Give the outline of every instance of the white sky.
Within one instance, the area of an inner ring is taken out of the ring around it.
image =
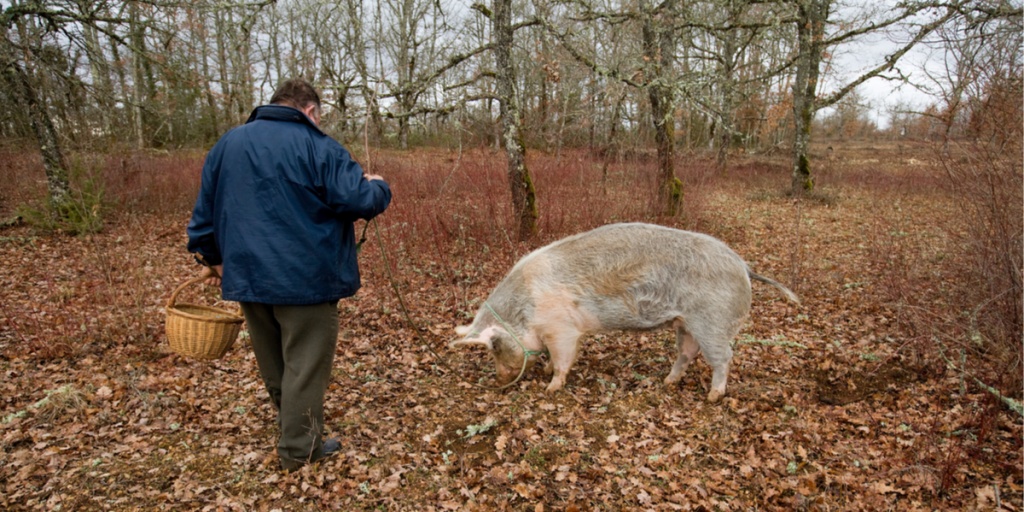
[[[878,32],[865,35],[854,41],[847,42],[834,50],[832,74],[826,76],[819,89],[819,94],[827,94],[850,82],[867,71],[884,62],[887,55],[904,46],[912,37],[905,29],[892,28],[890,33]],[[936,100],[909,84],[874,77],[858,87],[856,91],[869,109],[869,117],[881,128],[888,127],[889,109],[898,105],[919,110]],[[838,0],[835,19],[872,19],[879,20],[887,16],[898,0]],[[919,43],[915,48],[902,57],[897,64],[898,69],[912,81],[925,81],[921,71],[923,66],[931,67],[941,63],[936,61],[936,54]],[[936,14],[928,11],[917,20],[923,22]],[[885,73],[893,77],[897,73]]]
[[[936,98],[926,94],[909,84],[874,78],[860,85],[856,90],[869,109],[869,117],[881,128],[887,128],[889,119],[889,110],[897,105],[919,110],[935,102]],[[883,62],[886,55],[895,46],[883,40],[850,47],[836,56],[834,63],[837,75],[843,77],[842,82],[847,83],[861,74],[864,70]],[[912,80],[923,80],[921,70],[923,65],[935,65],[937,62],[930,62],[929,50],[919,46],[907,54],[899,61],[898,68]],[[826,93],[836,90],[836,80],[825,80],[820,91]]]

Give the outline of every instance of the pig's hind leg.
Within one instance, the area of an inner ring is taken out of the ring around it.
[[[703,325],[693,325],[691,331],[692,335],[695,339],[706,361],[712,367],[712,376],[711,389],[706,400],[711,403],[718,402],[725,394],[732,355],[732,350],[730,342],[735,333],[732,329]]]
[[[676,334],[676,347],[677,357],[670,373],[664,380],[665,384],[670,385],[678,383],[681,379],[690,363],[695,359],[700,350],[700,348],[693,336],[686,330],[684,321],[678,318],[673,324]]]

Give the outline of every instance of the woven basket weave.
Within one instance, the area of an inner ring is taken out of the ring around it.
[[[181,355],[203,360],[213,360],[222,358],[237,338],[244,318],[237,313],[218,308],[187,303],[177,303],[177,296],[187,286],[202,282],[206,278],[196,278],[182,284],[173,291],[166,307],[166,334],[171,350]]]

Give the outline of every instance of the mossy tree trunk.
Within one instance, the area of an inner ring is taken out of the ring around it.
[[[683,195],[682,184],[674,173],[674,141],[675,137],[674,104],[674,93],[669,75],[672,64],[674,41],[674,30],[671,26],[675,2],[670,0],[645,13],[643,28],[643,51],[650,78],[647,84],[659,164],[664,213],[668,216],[676,216],[681,208]]]
[[[31,128],[37,140],[44,165],[50,204],[56,213],[61,211],[71,195],[66,161],[60,147],[60,143],[56,130],[43,101],[40,99],[27,70],[11,55],[9,47],[0,49],[3,55],[3,66],[7,79],[26,108]]]
[[[521,242],[536,235],[538,213],[535,190],[525,160],[525,148],[522,141],[520,109],[515,89],[515,72],[511,57],[513,38],[512,13],[512,0],[495,0],[493,4],[493,12],[492,16],[496,73],[496,90],[498,98],[502,131],[502,143],[507,156],[509,184],[511,191],[513,211],[517,221],[517,237]]]
[[[798,55],[796,65],[796,74],[793,85],[794,130],[793,155],[793,165],[791,181],[791,193],[797,197],[813,191],[814,181],[811,172],[809,149],[813,117],[818,108],[817,101],[817,89],[820,65],[825,48],[824,35],[825,23],[829,15],[832,0],[801,0],[798,4],[798,16],[800,20],[797,24],[798,46]]]

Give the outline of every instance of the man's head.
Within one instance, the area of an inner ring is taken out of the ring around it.
[[[319,125],[320,121],[321,103],[319,95],[315,88],[308,82],[300,78],[295,79],[291,79],[281,84],[272,96],[270,103],[280,105],[290,106],[299,110],[306,114],[315,124]]]

